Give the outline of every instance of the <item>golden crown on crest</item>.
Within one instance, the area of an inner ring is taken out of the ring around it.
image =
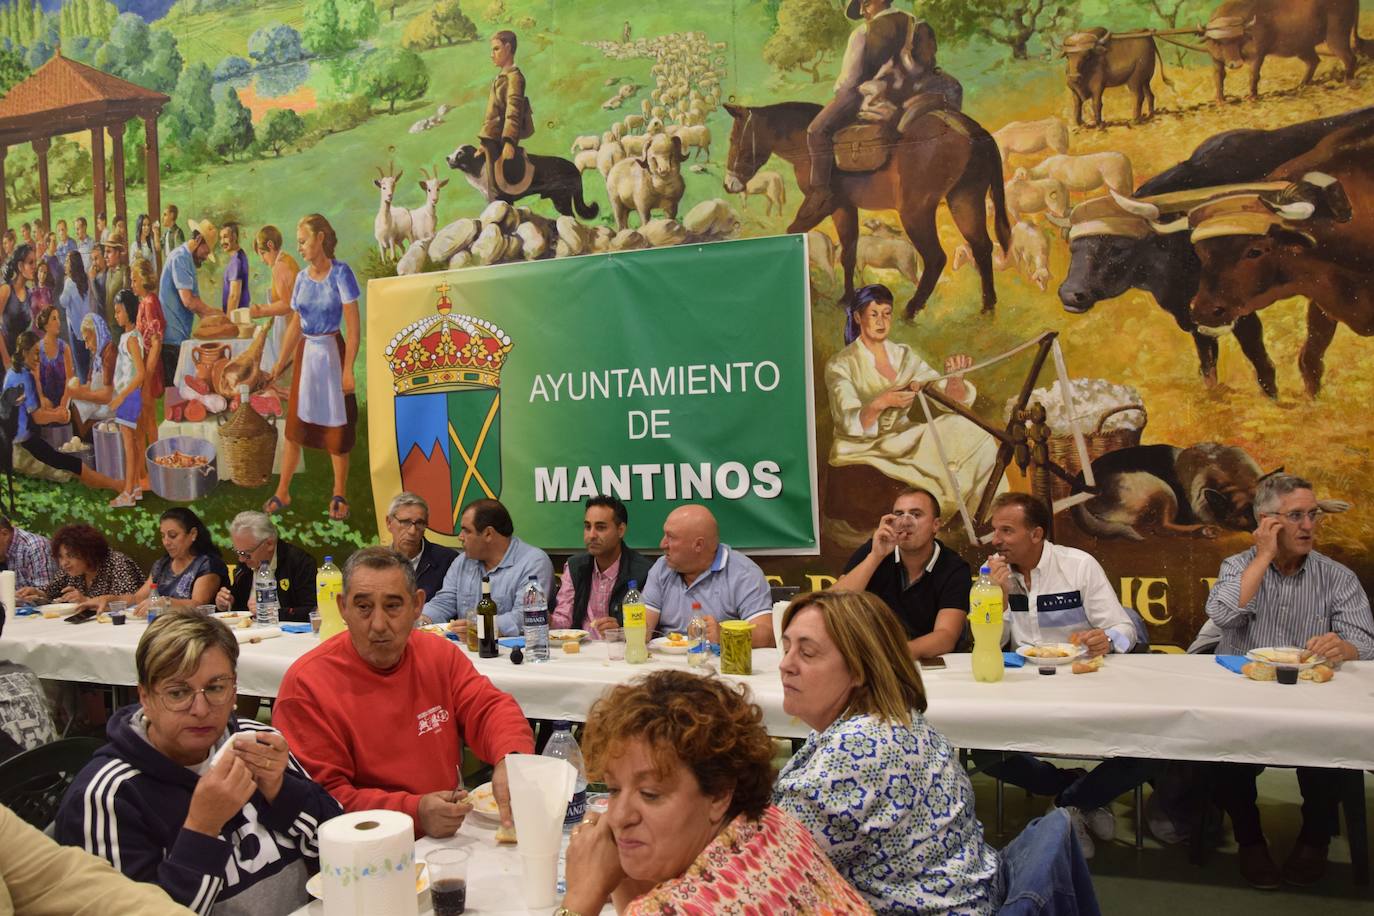
[[[392,371],[396,395],[449,391],[482,387],[499,388],[501,370],[512,347],[511,338],[491,321],[453,312],[447,283],[437,285],[437,314],[411,323],[397,332],[383,351]]]

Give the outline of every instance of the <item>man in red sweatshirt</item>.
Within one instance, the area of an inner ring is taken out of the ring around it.
[[[477,672],[462,650],[445,638],[412,629],[427,597],[416,586],[414,568],[400,554],[387,547],[369,547],[354,553],[345,564],[341,610],[347,628],[297,660],[285,674],[272,717],[307,771],[348,811],[384,808],[403,812],[413,817],[417,836],[448,837],[457,831],[470,807],[462,802],[465,792],[455,790],[463,744],[494,765],[492,784],[503,826],[512,827],[505,755],[534,752],[533,735],[516,701]]]

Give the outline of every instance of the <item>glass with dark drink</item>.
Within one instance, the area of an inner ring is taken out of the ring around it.
[[[435,916],[458,916],[465,912],[467,891],[467,871],[469,852],[465,849],[446,848],[433,851],[426,856],[429,875],[431,899]]]

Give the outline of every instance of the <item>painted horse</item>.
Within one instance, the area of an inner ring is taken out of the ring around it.
[[[916,118],[893,145],[893,151],[879,168],[864,172],[835,171],[834,184],[839,206],[831,214],[840,242],[845,282],[843,304],[852,301],[859,229],[858,210],[897,210],[905,231],[924,265],[915,292],[905,307],[908,320],[925,306],[947,262],[936,228],[938,203],[945,199],[956,224],[968,244],[981,279],[983,312],[992,312],[997,299],[993,280],[992,241],[988,233],[986,200],[991,194],[995,233],[1003,251],[1010,249],[1010,226],[1006,213],[1000,151],[991,135],[978,122],[956,111],[934,111]],[[807,128],[822,106],[810,103],[786,102],[758,107],[724,105],[733,119],[724,189],[736,194],[771,156],[775,154],[792,164],[799,186],[806,191],[811,180]],[[792,221],[788,233],[807,232],[823,218]]]

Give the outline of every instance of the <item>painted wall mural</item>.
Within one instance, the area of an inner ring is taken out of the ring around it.
[[[973,559],[987,501],[1000,489],[1032,489],[1058,500],[1054,539],[1094,551],[1161,643],[1187,643],[1221,558],[1248,545],[1256,481],[1279,466],[1313,479],[1329,510],[1321,545],[1371,582],[1369,487],[1374,379],[1367,367],[1374,209],[1374,3],[1369,0],[1094,0],[1058,5],[1025,0],[707,0],[694,3],[588,3],[572,0],[9,0],[0,1],[0,339],[8,392],[0,400],[0,497],[19,522],[41,529],[91,519],[142,560],[156,552],[155,517],[172,500],[192,502],[220,536],[235,511],[267,506],[288,538],[321,554],[375,540],[367,380],[389,341],[368,338],[368,280],[446,270],[538,271],[529,262],[792,232],[807,234],[821,554],[764,562],[786,584],[824,584],[868,533],[898,487],[920,482],[946,501],[945,539]],[[538,310],[550,341],[617,330],[566,326],[556,289],[508,308]],[[856,289],[877,282],[893,291],[893,314],[851,313]],[[652,548],[659,534],[632,523],[630,541]],[[736,318],[755,335],[771,332],[744,312]]]

